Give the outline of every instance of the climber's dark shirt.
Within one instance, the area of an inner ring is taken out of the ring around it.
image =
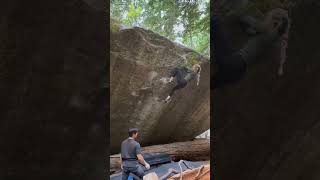
[[[141,148],[139,143],[133,139],[129,138],[125,140],[124,140],[121,145],[121,157],[123,162],[123,166],[126,167],[136,167],[136,165],[138,165],[137,155],[140,154],[141,154]]]

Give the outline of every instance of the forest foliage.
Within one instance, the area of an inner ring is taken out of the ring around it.
[[[210,56],[210,15],[209,0],[134,0],[130,1],[126,0],[111,0],[111,17],[116,19],[127,27],[138,26],[159,33],[159,34],[168,38],[173,41],[178,42],[206,56]]]

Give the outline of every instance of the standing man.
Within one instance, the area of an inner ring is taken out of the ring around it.
[[[127,180],[130,173],[132,173],[142,179],[145,174],[144,171],[139,163],[140,163],[146,167],[146,169],[150,169],[150,165],[146,162],[141,154],[141,149],[140,145],[136,140],[138,136],[138,128],[130,128],[128,132],[129,134],[129,138],[128,138],[122,142],[121,146],[121,150],[122,170],[123,168],[122,176],[122,180]]]

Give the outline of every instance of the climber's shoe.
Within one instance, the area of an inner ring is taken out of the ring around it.
[[[171,82],[169,83],[173,82],[174,77],[170,77],[169,79],[168,77],[168,82]]]
[[[171,97],[169,96],[163,101],[166,103],[168,103],[171,99]]]

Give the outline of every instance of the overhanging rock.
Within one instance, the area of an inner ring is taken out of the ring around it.
[[[127,129],[130,127],[137,127],[141,129],[140,136],[140,141],[143,145],[147,145],[189,140],[209,128],[210,86],[209,82],[210,69],[209,60],[192,50],[171,41],[155,33],[141,28],[137,27],[133,28],[122,29],[111,34],[110,86],[110,93],[111,97],[110,106],[111,144],[111,152],[118,152],[122,140],[127,137]],[[187,87],[176,92],[169,104],[163,102],[169,91],[173,86],[162,82],[161,78],[167,77],[170,70],[177,66],[184,65],[190,65],[196,62],[201,63],[202,68],[200,84],[197,88],[195,81],[190,82]]]

